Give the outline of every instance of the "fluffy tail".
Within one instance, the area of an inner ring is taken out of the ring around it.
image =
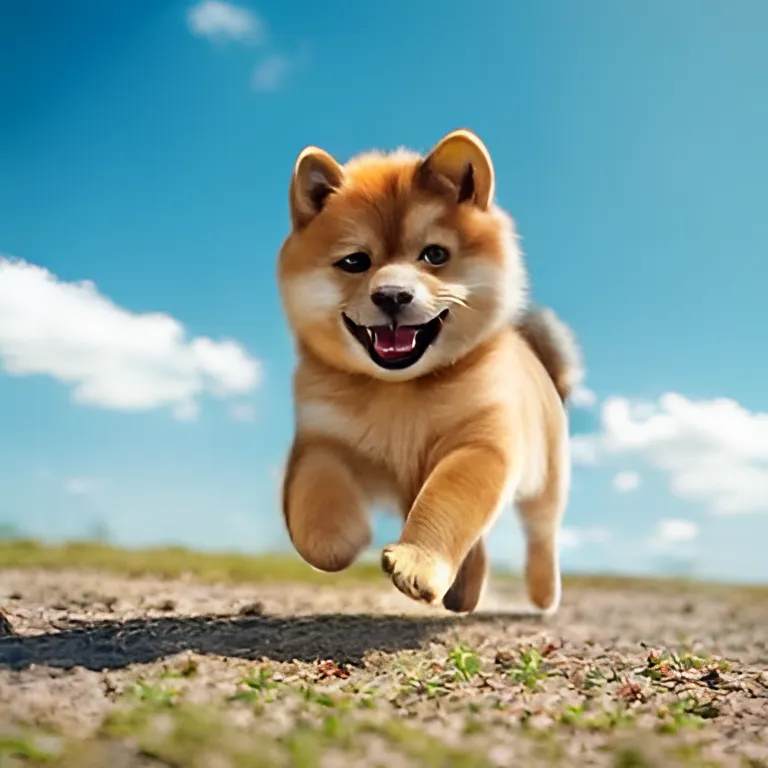
[[[519,332],[541,362],[552,380],[563,402],[570,396],[574,389],[580,385],[584,378],[584,370],[580,350],[573,331],[549,308],[531,308],[517,321],[516,326]]]

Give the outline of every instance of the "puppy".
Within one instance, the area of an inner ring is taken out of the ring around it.
[[[363,154],[342,165],[320,148],[304,148],[295,164],[288,194],[292,228],[279,253],[278,280],[284,310],[296,342],[298,362],[294,375],[296,432],[282,489],[284,518],[294,547],[306,562],[325,573],[345,570],[372,541],[368,508],[379,501],[394,504],[405,517],[401,537],[382,552],[382,567],[405,595],[461,613],[476,609],[488,575],[485,537],[503,507],[515,501],[525,530],[527,545],[525,576],[530,600],[544,612],[555,612],[561,599],[557,535],[569,492],[570,468],[566,398],[582,377],[579,355],[572,333],[551,311],[528,308],[527,279],[513,220],[494,204],[494,168],[486,145],[469,130],[448,133],[425,157],[405,151]]]

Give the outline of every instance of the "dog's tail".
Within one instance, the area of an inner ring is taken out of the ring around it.
[[[584,370],[581,353],[574,332],[551,309],[535,307],[529,309],[515,324],[518,331],[543,365],[553,382],[564,403],[572,393],[584,380]]]

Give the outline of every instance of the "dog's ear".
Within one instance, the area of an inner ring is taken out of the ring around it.
[[[430,151],[417,170],[417,181],[424,187],[436,193],[451,197],[457,203],[469,202],[484,210],[493,202],[495,179],[494,170],[490,154],[484,144],[477,135],[466,129],[459,129],[448,134]]]
[[[342,167],[330,154],[314,146],[308,146],[300,153],[295,163],[289,191],[289,201],[291,218],[294,229],[300,229],[306,226],[323,208],[329,195],[339,188],[343,182],[344,174]]]

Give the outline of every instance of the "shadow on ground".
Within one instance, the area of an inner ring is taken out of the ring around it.
[[[425,640],[461,624],[496,621],[532,620],[531,615],[521,614],[476,614],[471,616],[426,618],[401,616],[326,614],[292,617],[261,615],[247,618],[214,616],[150,618],[78,624],[53,633],[31,636],[14,636],[0,640],[0,666],[18,670],[34,665],[64,668],[79,666],[92,670],[116,669],[137,663],[148,663],[185,651],[247,659],[267,658],[276,661],[332,659],[339,663],[360,664],[364,655],[371,651],[393,652],[419,648]]]

